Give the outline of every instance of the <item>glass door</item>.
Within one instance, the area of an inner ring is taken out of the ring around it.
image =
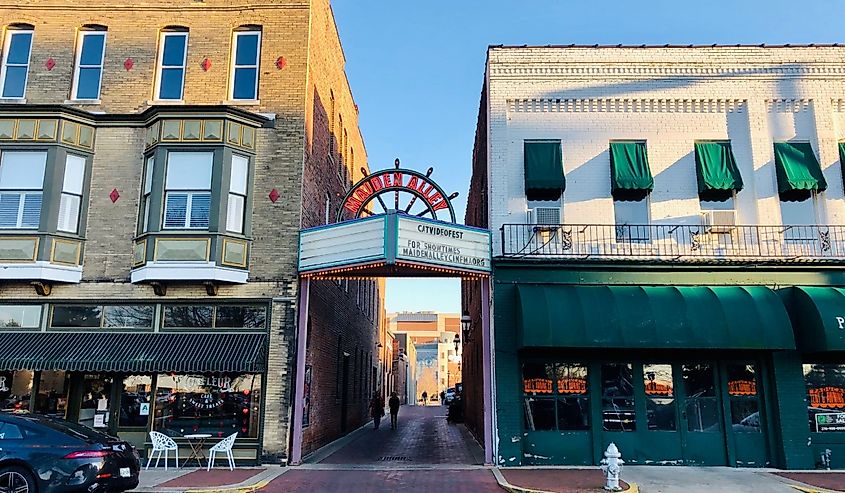
[[[762,417],[758,373],[755,365],[746,363],[727,363],[724,368],[727,381],[727,398],[729,403],[731,430],[733,441],[736,466],[761,467],[767,466],[767,448]]]
[[[643,363],[642,368],[642,376],[644,396],[644,409],[641,413],[645,416],[645,425],[641,435],[639,447],[644,460],[656,463],[668,465],[676,464],[680,465],[684,463],[683,458],[680,433],[678,428],[677,395],[675,377],[677,373],[672,364],[664,363]]]
[[[680,388],[681,409],[680,425],[684,462],[689,465],[727,465],[727,458],[725,436],[722,426],[722,408],[717,383],[715,367],[712,363],[680,364],[682,386]]]

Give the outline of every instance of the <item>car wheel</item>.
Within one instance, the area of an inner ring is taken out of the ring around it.
[[[37,489],[35,481],[31,473],[25,468],[17,466],[0,468],[0,493],[36,493]]]

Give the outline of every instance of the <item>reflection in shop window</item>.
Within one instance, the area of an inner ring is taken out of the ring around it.
[[[153,324],[154,307],[151,305],[137,305],[135,306],[106,306],[104,312],[104,327],[117,328],[151,328]]]
[[[93,428],[107,428],[109,419],[110,401],[113,379],[111,376],[98,374],[85,374],[83,378],[82,399],[79,410],[78,423]]]
[[[219,328],[262,328],[265,326],[266,314],[266,308],[261,306],[218,306],[216,309],[215,326]]]
[[[261,375],[250,374],[234,376],[230,375],[184,375],[160,374],[157,378],[154,423],[152,428],[171,436],[183,436],[187,434],[207,433],[215,437],[221,438],[236,432],[243,438],[256,438],[258,433],[258,422],[260,414],[261,390]]]
[[[602,396],[602,408],[603,430],[608,431],[620,431],[627,432],[636,430],[636,416],[634,403],[633,380],[633,369],[631,364],[606,364],[601,366]]]
[[[210,328],[211,326],[213,307],[209,306],[195,305],[174,305],[174,306],[164,306],[164,327],[195,328]]]
[[[807,389],[808,417],[811,431],[823,433],[840,432],[845,431],[845,364],[804,364],[803,369]]]
[[[682,365],[682,373],[685,395],[686,393],[685,409],[688,431],[697,432],[721,432],[720,417],[715,391],[715,379],[712,365],[708,364]]]
[[[10,371],[6,372],[0,372],[0,410],[9,411],[25,411],[29,409],[34,376],[32,371]]]
[[[0,305],[0,328],[40,328],[41,305]]]
[[[50,320],[50,328],[131,328],[148,329],[152,327],[154,309],[153,305],[53,305]]]
[[[164,307],[164,327],[173,328],[264,328],[266,321],[266,307],[262,306],[236,305],[217,306],[195,305],[172,305]]]
[[[555,430],[566,431],[589,430],[589,401],[587,391],[587,368],[583,365],[569,363],[561,364],[528,362],[523,365],[523,382],[525,425],[526,429],[532,431]]]
[[[562,431],[589,430],[589,400],[587,392],[587,366],[576,364],[559,364],[557,368],[557,378],[556,389],[558,394],[557,405],[557,417],[558,429]]]
[[[121,396],[119,427],[146,427],[148,423],[151,404],[151,398],[152,380],[151,376],[143,375],[132,375],[124,378]]]
[[[66,413],[68,390],[68,376],[65,371],[40,371],[39,388],[36,398],[35,413],[64,419]]]
[[[761,427],[757,386],[756,371],[754,365],[734,365],[727,366],[728,382],[728,390],[730,402],[732,428],[733,432],[761,432]]]
[[[647,397],[646,404],[648,430],[667,431],[676,431],[676,417],[672,368],[670,364],[643,364],[644,389]]]

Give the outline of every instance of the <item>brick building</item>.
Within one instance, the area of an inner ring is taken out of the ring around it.
[[[637,47],[493,47],[489,48],[479,111],[466,224],[490,228],[493,233],[493,397],[495,462],[500,465],[597,464],[609,442],[616,442],[626,462],[812,468],[830,448],[833,467],[845,467],[841,419],[845,418],[845,339],[842,335],[845,283],[845,198],[842,167],[845,162],[845,49],[837,46]],[[467,425],[479,431],[482,414],[478,363],[482,344],[475,319],[464,356]],[[464,283],[464,309],[477,318],[482,288],[478,282]]]
[[[290,393],[296,335],[297,247],[299,229],[333,219],[341,195],[368,165],[356,109],[344,71],[344,57],[328,0],[221,1],[217,0],[139,1],[128,3],[41,0],[0,4],[0,22],[4,26],[0,78],[0,333],[0,368],[2,406],[50,414],[104,428],[143,447],[152,429],[178,437],[200,431],[216,439],[238,431],[236,458],[284,461],[288,453]],[[328,318],[315,321],[308,351],[314,366],[309,431],[335,419],[324,402],[333,402],[337,361],[318,362],[320,347],[333,357],[338,351],[355,353],[359,377],[368,375],[384,287],[375,281],[316,284],[311,310]],[[325,434],[308,439],[316,445],[337,436],[344,429],[327,427]],[[342,349],[326,324],[345,327]],[[350,411],[350,426],[360,421],[364,403]],[[353,394],[351,381],[337,395]]]

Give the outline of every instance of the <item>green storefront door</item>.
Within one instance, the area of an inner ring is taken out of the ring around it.
[[[684,463],[688,465],[727,465],[727,457],[720,388],[715,366],[713,363],[679,364],[677,378],[681,379],[677,388],[680,412],[679,429]]]

